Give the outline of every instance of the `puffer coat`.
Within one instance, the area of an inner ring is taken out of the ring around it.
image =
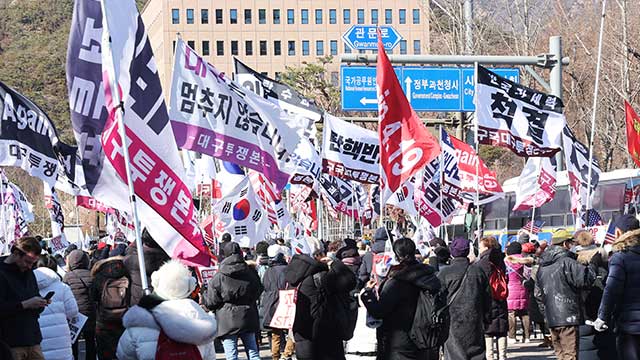
[[[528,257],[524,257],[520,254],[514,254],[506,257],[505,262],[507,268],[508,278],[508,295],[507,302],[509,311],[522,310],[527,310],[529,305],[529,293],[523,284],[523,281],[528,280],[531,272],[530,267],[533,263],[533,259]]]
[[[88,255],[81,250],[74,250],[67,256],[67,266],[69,271],[64,275],[63,280],[71,289],[76,300],[79,311],[90,319],[95,321],[95,302],[91,299],[90,294],[93,281],[89,267],[90,260]]]

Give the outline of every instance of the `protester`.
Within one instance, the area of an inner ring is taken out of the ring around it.
[[[269,245],[267,241],[262,241],[257,243],[255,247],[256,257],[256,269],[258,273],[260,280],[262,280],[267,269],[269,265],[269,261],[268,250]]]
[[[118,341],[124,330],[122,319],[123,316],[130,306],[131,302],[131,287],[132,281],[129,273],[123,261],[123,257],[115,257],[98,261],[92,269],[93,283],[91,290],[91,297],[96,303],[96,347],[97,355],[100,360],[104,360],[115,359]]]
[[[42,340],[41,332],[38,322],[39,315],[50,302],[39,295],[37,282],[32,267],[37,262],[42,249],[38,240],[33,237],[24,237],[17,240],[11,248],[11,254],[0,258],[0,338],[11,350],[14,360],[40,360],[44,359],[40,344]]]
[[[386,241],[390,235],[388,231],[385,227],[379,227],[376,231],[373,238],[374,241],[369,252],[368,250],[362,258],[361,263],[359,270],[358,275],[359,282],[358,289],[367,284],[370,279],[372,270],[373,262],[373,256],[376,254],[383,253],[385,249],[385,245]]]
[[[40,315],[39,322],[42,338],[41,345],[42,351],[46,360],[69,360],[73,359],[72,347],[69,324],[69,321],[78,315],[78,307],[70,287],[62,282],[60,277],[57,272],[48,267],[47,261],[38,261],[38,268],[33,271],[36,278],[40,294],[43,298],[52,292],[51,302]]]
[[[356,276],[340,261],[333,261],[327,257],[324,249],[318,239],[308,237],[307,242],[311,251],[311,256],[304,254],[298,254],[294,255],[285,271],[285,278],[290,285],[298,288],[295,320],[292,328],[296,345],[296,356],[298,360],[345,360],[343,341],[338,335],[335,324],[328,321],[331,317],[333,309],[328,308],[328,299],[334,296],[341,296],[348,293],[356,287]]]
[[[227,243],[231,241],[231,236],[229,233],[225,233],[221,236],[220,241],[218,255],[217,257],[219,262],[223,261],[225,256],[224,255],[223,246]]]
[[[531,268],[531,277],[530,275],[531,284],[528,288],[533,289],[528,292],[529,297],[528,306],[528,312],[530,320],[533,326],[538,325],[543,335],[543,342],[537,346],[539,347],[547,347],[551,348],[552,344],[548,327],[544,316],[542,304],[536,301],[536,288],[539,292],[539,287],[536,287],[537,279],[537,274],[539,267],[539,246],[537,247],[533,244],[533,248],[526,246],[528,244],[523,244],[523,252],[527,253],[527,257],[531,258],[533,261]]]
[[[227,360],[238,360],[238,337],[242,340],[248,360],[260,360],[258,348],[256,341],[256,334],[260,328],[258,312],[256,303],[264,288],[255,269],[249,267],[243,258],[240,246],[234,242],[227,242],[221,246],[225,259],[219,264],[219,270],[210,281],[205,296],[205,303],[208,308],[216,313],[217,325],[217,335],[222,341]]]
[[[502,360],[507,358],[507,333],[509,329],[507,305],[507,301],[496,299],[492,297],[490,309],[487,317],[490,322],[484,332],[487,358],[493,359],[495,354],[498,360]],[[500,245],[494,237],[483,237],[479,243],[479,249],[480,255],[477,264],[484,272],[489,279],[493,273],[499,271],[506,275],[506,268],[504,260],[504,255],[500,249]],[[497,343],[497,352],[494,352],[494,343]]]
[[[544,307],[545,315],[551,334],[553,346],[557,357],[561,360],[577,358],[579,349],[579,332],[578,327],[581,323],[582,303],[580,290],[590,288],[595,280],[595,271],[590,267],[581,265],[574,259],[574,254],[569,252],[574,243],[573,237],[567,230],[559,229],[552,235],[552,245],[543,252],[540,261],[540,265],[537,275],[537,299]]]
[[[337,250],[336,257],[342,261],[353,273],[357,275],[362,261],[361,257],[359,254],[356,242],[353,239],[347,238],[343,240],[344,246],[343,246]]]
[[[289,288],[285,278],[285,272],[287,265],[285,257],[287,251],[283,246],[276,244],[269,246],[267,252],[269,259],[269,266],[265,273],[263,278],[264,290],[262,301],[264,312],[263,327],[267,329],[271,340],[271,352],[273,360],[280,360],[282,355],[284,359],[290,360],[294,354],[295,348],[293,340],[287,334],[287,330],[271,328],[270,325],[276,310],[279,300],[279,291]],[[284,352],[281,350],[284,343]]]
[[[533,263],[533,259],[522,255],[522,250],[525,245],[531,245],[531,243],[526,243],[522,245],[518,242],[513,242],[508,245],[506,250],[507,256],[505,260],[508,272],[508,295],[509,339],[514,342],[518,342],[516,338],[517,322],[519,318],[523,331],[522,343],[529,343],[531,336],[531,325],[528,311],[529,305],[529,294],[532,289],[533,282],[530,278],[531,270]]]
[[[491,293],[487,276],[481,268],[470,264],[467,257],[470,251],[470,244],[468,240],[462,237],[456,237],[449,246],[452,259],[451,264],[438,272],[438,277],[448,292],[449,300],[458,292],[460,292],[449,307],[451,322],[449,336],[444,346],[445,359],[458,359],[479,360],[485,358],[484,324],[484,314],[488,313],[491,307]]]
[[[85,359],[90,360],[95,360],[96,353],[95,344],[95,320],[96,314],[94,301],[90,296],[90,290],[93,284],[93,280],[91,273],[88,269],[89,263],[89,256],[81,250],[73,250],[66,256],[67,269],[68,271],[63,278],[63,282],[70,287],[78,306],[79,312],[88,317],[82,331],[82,335],[85,341]],[[74,358],[78,360],[78,340],[72,346]]]
[[[157,351],[161,351],[158,342],[161,335],[179,343],[191,345],[193,351],[197,350],[202,359],[215,359],[213,340],[216,334],[216,319],[211,315],[206,313],[196,302],[189,298],[196,285],[196,281],[187,267],[172,259],[152,274],[153,293],[142,297],[138,304],[128,310],[123,319],[123,324],[126,329],[119,341],[117,349],[117,359],[122,360],[153,360],[157,358]],[[192,358],[184,354],[180,358]]]
[[[617,341],[617,352],[620,359],[640,359],[640,233],[638,220],[630,215],[625,215],[616,220],[616,233],[618,237],[613,245],[613,254],[609,262],[609,272],[598,313],[598,319],[593,323],[597,331],[604,331],[607,327],[616,329]]]
[[[141,238],[143,245],[143,249],[145,268],[147,279],[147,284],[150,284],[151,274],[160,268],[166,262],[171,259],[162,248],[157,243],[145,228],[142,233]],[[138,257],[138,249],[135,243],[134,243],[126,249],[126,255],[123,260],[123,262],[131,277],[131,305],[136,305],[144,294],[142,286],[142,280],[140,274],[140,269]]]
[[[382,320],[382,325],[378,330],[381,334],[382,344],[378,343],[377,351],[378,359],[385,359],[403,360],[407,359],[438,360],[438,349],[424,350],[419,350],[409,336],[412,325],[420,292],[425,290],[435,294],[440,290],[441,286],[433,268],[417,261],[415,257],[416,247],[414,242],[407,238],[401,238],[393,242],[393,249],[396,259],[400,263],[391,268],[386,281],[381,285],[377,296],[375,280],[370,280],[365,291],[361,295],[362,302],[373,317]]]

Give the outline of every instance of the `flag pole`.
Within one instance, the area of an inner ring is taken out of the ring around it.
[[[111,55],[111,63],[112,69],[108,69],[107,74],[114,105],[116,105],[114,115],[118,124],[119,132],[122,143],[122,149],[125,165],[126,181],[128,185],[129,194],[136,238],[136,243],[141,283],[142,288],[145,294],[150,293],[146,271],[142,240],[141,239],[141,232],[137,206],[137,198],[135,194],[133,181],[131,175],[131,169],[129,149],[124,124],[124,108],[115,76],[115,59],[113,59],[113,53],[111,49],[111,38],[106,42],[109,48],[108,50]],[[104,29],[103,36],[109,36],[108,21],[108,16],[104,0],[100,2],[103,14],[103,25]]]
[[[591,124],[591,130],[589,138],[589,163],[588,176],[586,216],[587,216],[587,229],[590,229],[588,216],[592,205],[591,200],[591,195],[592,191],[591,186],[591,182],[593,167],[593,152],[595,129],[596,113],[597,109],[601,62],[602,58],[602,47],[604,27],[606,12],[606,4],[607,0],[603,0],[602,5],[602,11],[600,29],[598,47],[598,51],[596,67],[596,74],[594,90],[594,94]]]
[[[439,204],[440,210],[440,216],[441,220],[440,227],[446,229],[446,226],[444,226],[443,209],[443,203],[442,205],[443,200],[444,172],[443,165],[444,167],[444,151],[441,151],[439,157],[440,186],[439,189],[440,200]],[[439,143],[442,150],[442,125],[439,125]],[[439,229],[439,236],[443,236],[442,233],[442,229]]]
[[[0,200],[2,208],[1,209],[2,232],[3,241],[5,245],[4,246],[8,245],[7,228],[6,224],[5,199],[4,194],[5,196],[5,190],[6,186],[4,181],[5,175],[4,177],[4,172],[2,169],[2,179],[0,179]],[[1,251],[5,253],[6,248]]]
[[[481,224],[479,198],[480,185],[479,166],[480,161],[479,146],[479,122],[477,118],[477,106],[478,98],[477,100],[478,68],[478,62],[474,62],[474,77],[475,81],[474,100],[474,105],[476,109],[475,123],[474,130],[475,145],[476,157],[476,191],[475,204],[477,232],[477,237],[480,241],[480,232]]]
[[[530,237],[533,233],[533,226],[535,222],[535,215],[537,199],[537,195],[540,188],[539,180],[540,178],[540,173],[538,173],[536,177],[536,189],[534,193],[533,203],[532,208],[531,223],[531,227],[528,231]],[[538,158],[539,163],[539,168],[542,169],[542,162],[541,158]]]

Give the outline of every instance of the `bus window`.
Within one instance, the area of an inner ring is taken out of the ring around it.
[[[560,227],[564,227],[565,225],[565,217],[561,215],[554,215],[549,217],[550,219],[551,220],[547,223],[544,224],[548,226]]]
[[[498,199],[494,201],[483,206],[484,216],[485,219],[502,219],[506,218],[508,214],[509,208],[508,198],[504,198]]]
[[[504,229],[506,226],[506,219],[499,219],[497,220],[498,226],[497,224],[497,229]]]
[[[624,199],[625,183],[606,183],[604,184],[599,184],[594,195],[592,207],[601,211],[611,210],[616,211],[622,210],[624,203]]]
[[[539,210],[539,213],[545,215],[557,215],[566,214],[571,207],[570,197],[569,192],[566,186],[562,188],[557,190],[553,200],[551,202],[544,204],[541,208],[536,210],[536,214]]]
[[[497,229],[496,224],[497,220],[488,220],[487,222],[486,220],[484,226],[485,230],[495,230]]]
[[[574,225],[574,215],[572,213],[568,213],[566,216],[566,226],[568,227]]]

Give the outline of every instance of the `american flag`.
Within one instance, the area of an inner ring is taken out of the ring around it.
[[[540,232],[545,222],[545,221],[541,220],[537,220],[533,221],[530,220],[528,223],[523,226],[521,230],[529,232],[533,234],[536,234]]]
[[[615,228],[615,223],[611,220],[608,227],[607,231],[605,235],[603,244],[612,244],[616,241],[615,232],[616,226]]]
[[[600,215],[595,209],[592,209],[588,210],[587,215],[586,227],[588,227],[601,226],[605,224]]]

